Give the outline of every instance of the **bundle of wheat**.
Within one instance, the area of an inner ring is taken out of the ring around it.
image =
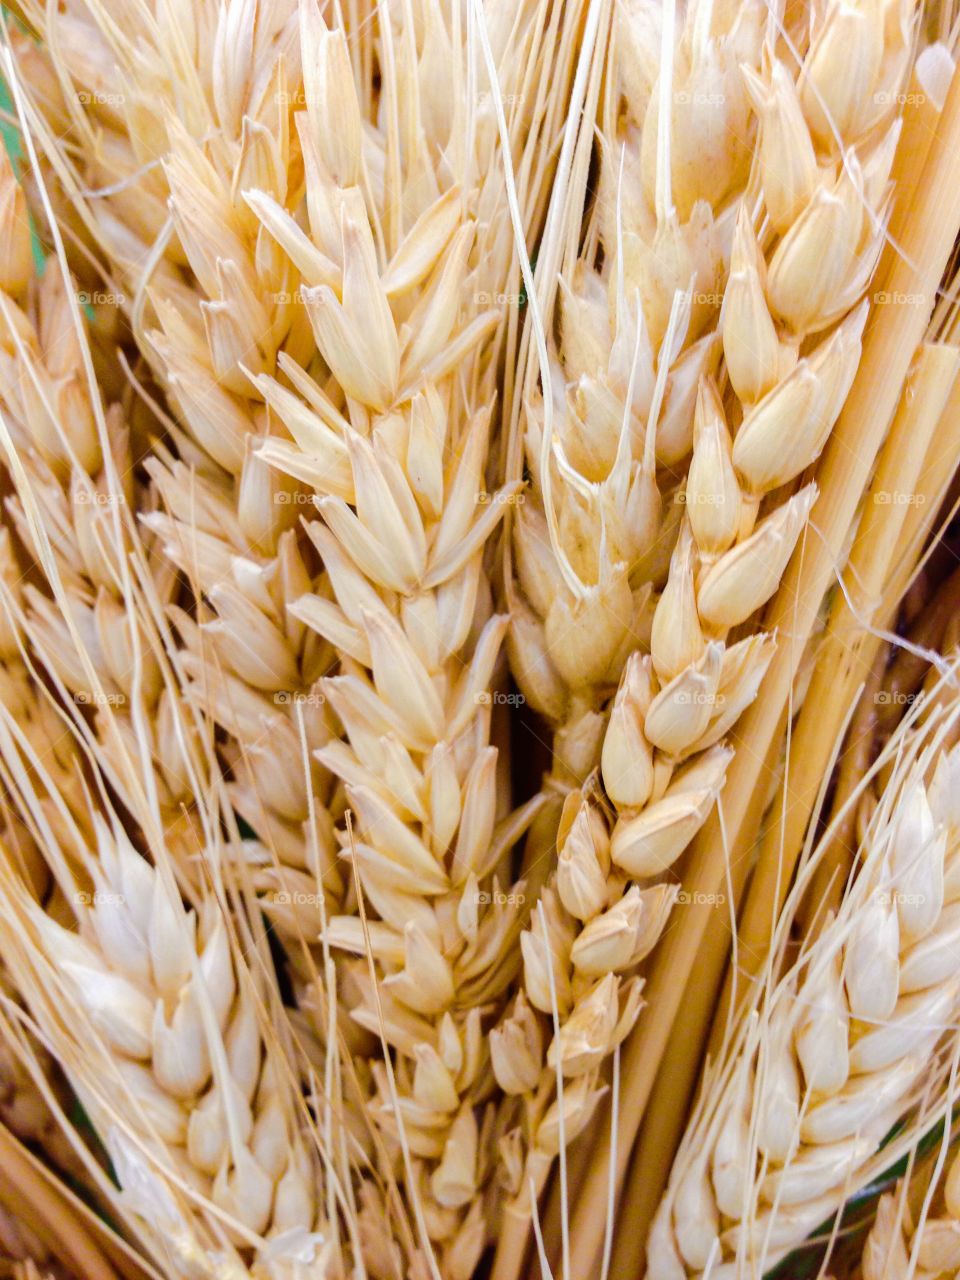
[[[649,1084],[651,1051],[636,1085],[619,1053],[643,1006],[645,964],[665,930],[729,771],[753,750],[776,771],[777,756],[739,730],[782,646],[761,611],[777,595],[781,624],[809,519],[826,492],[824,558],[842,559],[885,420],[841,502],[814,471],[856,378],[895,181],[911,196],[953,64],[941,45],[921,69],[914,0],[830,0],[770,7],[756,0],[411,0],[254,6],[243,0],[142,8],[118,1],[19,5],[30,32],[4,34],[4,67],[27,152],[24,187],[0,158],[0,961],[19,1053],[11,1059],[10,1119],[74,1164],[151,1275],[320,1280],[321,1276],[471,1280],[496,1244],[495,1280],[514,1280],[534,1225],[544,1268],[555,1252],[566,1277],[629,1269],[640,1245],[613,1249],[614,1212]],[[780,917],[773,949],[741,1008],[734,1003],[649,1239],[649,1275],[762,1275],[947,1116],[956,1068],[960,902],[956,664],[928,659],[957,629],[939,626],[906,641],[925,687],[903,715],[856,713],[863,748],[843,760],[824,837],[808,846]],[[955,315],[947,302],[918,357],[873,486],[887,483],[900,459],[919,492],[938,423],[954,407]],[[862,1268],[951,1265],[950,1196],[944,1216],[896,1217],[885,1199]],[[867,591],[903,593],[933,513],[897,511],[872,557],[855,543],[849,570]],[[521,700],[546,720],[552,737],[546,780],[537,793],[509,768],[520,737],[506,710]],[[30,1044],[53,1052],[113,1166],[110,1175],[64,1115]],[[76,1260],[100,1280],[112,1263],[80,1251],[51,1251],[45,1234],[3,1242],[25,1268]],[[691,1079],[704,1035],[696,1017],[665,1059]],[[54,255],[34,283],[27,208]],[[660,1133],[650,1183],[654,1204],[677,1138]],[[613,1125],[594,1152],[591,1120],[611,1083]],[[577,1202],[571,1219],[566,1147],[581,1133]],[[540,1229],[538,1199],[559,1156],[558,1192]],[[935,462],[931,496],[945,490],[953,460]],[[883,515],[870,511],[857,536],[870,545]],[[908,226],[910,199],[897,199],[894,239]],[[617,1131],[620,1080],[633,1098]],[[505,648],[521,693],[507,695]]]

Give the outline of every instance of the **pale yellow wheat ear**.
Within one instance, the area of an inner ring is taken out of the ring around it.
[[[220,824],[237,834],[200,720],[178,706],[180,666],[163,615],[175,579],[140,541],[130,510],[141,505],[119,411],[103,413],[97,389],[83,386],[85,339],[56,262],[51,260],[39,298],[19,308],[5,298],[7,380],[3,400],[3,441],[17,496],[7,505],[27,556],[36,557],[27,589],[7,529],[4,533],[2,775],[7,795],[5,911],[21,925],[5,931],[22,949],[7,955],[14,980],[84,1103],[115,1164],[120,1191],[95,1166],[87,1171],[163,1272],[180,1276],[193,1255],[202,1274],[232,1267],[238,1274],[285,1275],[290,1266],[361,1249],[351,1183],[359,1147],[338,1145],[339,1168],[325,1161],[316,1123],[306,1106],[259,916],[225,913],[226,893],[241,907],[247,885],[236,880]],[[109,444],[103,477],[95,454],[81,466],[71,448],[83,413],[54,422],[62,448],[43,458],[33,447],[30,425],[72,378],[75,404],[101,423]],[[328,1072],[321,1086],[311,1070],[312,1098],[330,1150],[342,1131],[338,1075]],[[135,849],[104,801],[107,784],[121,796],[135,832],[155,853],[153,866]],[[46,909],[34,899],[45,859],[58,885]],[[53,970],[42,960],[43,946],[22,952],[24,930],[51,948]],[[80,1024],[63,1018],[82,993],[88,1000]],[[376,1228],[388,1243],[394,1232],[381,1213]],[[41,666],[53,691],[35,678]]]
[[[152,845],[153,864],[135,849],[104,802],[98,814],[88,794],[86,829],[78,827],[57,795],[42,757],[20,733],[15,746],[7,711],[2,747],[4,781],[26,825],[41,841],[58,885],[48,907],[37,902],[5,848],[0,909],[5,916],[3,958],[43,1039],[52,1046],[111,1158],[116,1185],[88,1160],[88,1172],[162,1274],[284,1276],[296,1261],[329,1260],[350,1245],[351,1223],[340,1234],[325,1213],[352,1215],[342,1187],[353,1177],[349,1162],[339,1170],[323,1156],[322,1140],[298,1085],[289,1033],[279,1008],[267,954],[238,917],[228,917],[214,890],[202,888],[183,899],[171,855],[162,843]],[[222,859],[215,847],[207,850],[207,867],[214,877]]]
[[[669,1277],[698,1273],[711,1262],[721,1275],[735,1274],[739,1259],[753,1258],[759,1275],[772,1268],[824,1222],[828,1233],[845,1200],[897,1163],[953,1106],[958,1049],[955,1029],[960,998],[954,955],[957,932],[957,852],[960,847],[955,776],[960,763],[956,657],[913,704],[859,785],[844,799],[799,873],[777,925],[771,980],[753,989],[683,1140],[647,1244],[649,1275]],[[791,926],[839,827],[849,812],[857,813],[861,834],[849,881],[833,912],[824,904],[798,955],[790,939]]]
[[[234,846],[236,856],[248,856],[255,884],[264,894],[313,895],[328,841],[305,839],[302,825],[309,816],[303,771],[278,768],[278,755],[299,756],[294,695],[307,693],[325,657],[305,642],[305,627],[285,613],[286,599],[305,590],[311,574],[295,531],[304,495],[257,456],[257,445],[278,431],[250,378],[276,371],[278,354],[309,359],[309,325],[296,293],[300,281],[248,207],[242,193],[249,184],[283,205],[290,165],[300,164],[293,107],[305,99],[300,69],[297,7],[270,12],[252,41],[241,5],[219,14],[210,5],[198,8],[185,32],[170,14],[148,22],[139,14],[80,7],[49,16],[45,45],[59,78],[60,106],[77,136],[101,139],[97,146],[75,149],[52,117],[43,66],[34,61],[19,62],[27,87],[48,114],[28,112],[62,208],[65,190],[108,268],[111,306],[124,312],[169,402],[173,451],[159,449],[145,465],[156,494],[136,507],[168,565],[172,583],[182,571],[203,603],[193,617],[175,612],[180,650],[177,662],[198,707],[230,735],[221,751],[234,776],[235,808],[261,835],[259,847]],[[316,700],[302,704],[301,721],[316,746],[328,733]],[[315,766],[311,782],[322,787],[322,772]],[[84,34],[83,54],[71,37]]]
[[[813,16],[794,56],[759,8],[619,6],[608,56],[606,100],[600,113],[600,197],[585,219],[579,251],[567,250],[556,303],[555,332],[539,392],[528,373],[526,432],[533,493],[515,520],[514,553],[519,592],[508,645],[523,693],[556,725],[553,774],[558,789],[576,788],[598,766],[609,813],[609,854],[594,855],[600,872],[592,900],[562,902],[571,945],[580,929],[606,929],[619,920],[629,883],[668,894],[676,862],[707,817],[723,782],[729,753],[723,742],[759,691],[776,640],[750,621],[775,593],[818,495],[802,478],[824,447],[856,372],[868,306],[864,296],[880,253],[898,133],[897,89],[910,71],[913,8],[900,3],[861,17],[843,37],[837,6]],[[575,1269],[587,1267],[599,1243],[602,1161],[596,1161],[575,1227]],[[844,39],[864,61],[856,92],[838,88],[830,68]],[[594,985],[573,954],[560,962],[591,1000]],[[831,254],[820,256],[819,239],[828,223]],[[565,825],[561,820],[558,844],[563,868]],[[618,1182],[630,1150],[620,1146]],[[619,965],[636,963],[624,949]]]
[[[273,899],[274,920],[289,933],[312,934],[316,875],[324,875],[332,902],[340,895],[326,804],[343,807],[329,774],[311,759],[309,783],[278,763],[295,749],[301,721],[312,749],[322,746],[337,727],[316,681],[352,644],[333,619],[329,643],[290,605],[310,590],[317,552],[299,529],[317,473],[331,496],[352,501],[355,489],[343,437],[347,399],[365,390],[377,400],[385,381],[438,377],[435,357],[443,344],[448,372],[482,339],[491,372],[518,313],[510,224],[498,164],[498,98],[508,123],[527,224],[534,221],[550,150],[535,143],[559,111],[539,70],[559,41],[558,60],[570,56],[577,10],[490,4],[483,12],[501,83],[483,88],[470,19],[442,6],[416,5],[415,22],[352,12],[345,25],[306,2],[273,12],[249,45],[232,46],[250,18],[244,5],[196,11],[185,42],[167,14],[130,39],[123,6],[30,15],[44,33],[60,89],[58,110],[78,137],[109,139],[93,151],[64,144],[48,68],[28,57],[22,67],[37,108],[31,115],[53,171],[119,283],[117,297],[180,422],[171,428],[180,458],[162,454],[147,465],[159,497],[145,519],[172,564],[189,577],[204,605],[194,621],[179,614],[184,667],[199,705],[226,731],[233,804],[261,841],[248,851],[257,888]],[[403,370],[361,321],[366,250],[375,253],[406,347]],[[414,451],[433,450],[420,481],[428,504],[435,501],[442,455],[455,441],[432,437],[433,402],[415,423]],[[310,791],[320,837],[304,840]],[[450,307],[470,304],[452,333]],[[382,63],[385,90],[372,86],[374,63]],[[310,323],[327,334],[318,356]],[[351,355],[342,345],[363,337],[363,349]],[[83,32],[83,54],[69,37]]]
[[[503,1006],[515,978],[525,898],[523,882],[511,886],[509,854],[543,803],[539,797],[512,814],[492,727],[499,695],[498,656],[507,620],[494,612],[485,548],[522,486],[486,487],[494,455],[495,329],[512,262],[512,230],[501,188],[522,173],[528,151],[509,158],[491,143],[510,140],[505,111],[515,66],[496,49],[498,29],[471,9],[463,49],[454,44],[453,74],[480,78],[479,112],[498,132],[482,143],[495,167],[485,171],[480,154],[467,150],[456,193],[443,169],[435,173],[440,204],[393,210],[384,253],[376,248],[368,215],[348,187],[339,197],[344,281],[343,297],[321,284],[306,295],[317,346],[347,400],[334,419],[316,382],[299,376],[292,394],[263,378],[258,385],[293,431],[326,414],[330,447],[342,450],[343,478],[310,461],[310,440],[302,428],[295,447],[273,453],[272,464],[301,475],[314,488],[321,518],[303,521],[327,572],[315,590],[292,603],[293,614],[341,653],[339,669],[318,685],[342,729],[317,755],[341,784],[357,827],[336,837],[354,863],[361,914],[335,913],[321,939],[337,951],[365,958],[341,963],[359,997],[351,1016],[393,1051],[395,1062],[371,1062],[372,1113],[404,1155],[404,1177],[434,1266],[450,1277],[470,1276],[497,1222],[496,1147],[511,1127],[515,1105],[493,1093],[484,1031],[490,1015]],[[413,33],[401,26],[396,71],[384,60],[384,110],[415,119],[436,88],[411,64]],[[436,161],[413,133],[399,153],[386,135],[386,165],[403,165],[401,180]],[[448,18],[441,6],[424,7],[425,38],[449,41]],[[359,364],[349,342],[362,312],[369,317],[370,362]],[[454,155],[463,149],[457,113],[431,119]],[[289,255],[298,253],[293,227],[279,226],[276,237]],[[516,14],[520,50],[537,29]],[[466,211],[491,203],[492,222],[486,227]],[[481,51],[493,58],[498,85],[482,71]],[[514,188],[512,214],[522,222],[523,197]],[[333,252],[318,224],[313,238]]]

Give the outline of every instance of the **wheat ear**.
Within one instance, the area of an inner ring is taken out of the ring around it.
[[[953,1024],[960,994],[952,956],[958,924],[955,882],[960,841],[954,776],[959,764],[956,698],[940,679],[930,701],[920,699],[892,737],[865,780],[844,807],[859,808],[862,834],[854,873],[836,911],[820,918],[798,961],[785,962],[766,993],[755,995],[680,1151],[648,1241],[650,1274],[667,1277],[699,1272],[712,1254],[723,1276],[741,1257],[756,1257],[761,1272],[800,1244],[806,1235],[837,1212],[847,1197],[896,1160],[949,1103]],[[778,927],[778,947],[783,948],[792,917],[831,838],[833,825],[802,872]],[[910,1121],[886,1146],[883,1140],[904,1116]]]
[[[162,18],[131,43],[120,13],[76,6],[63,13],[33,16],[47,42],[64,93],[58,105],[43,91],[48,70],[29,59],[23,65],[39,111],[31,120],[46,147],[56,185],[105,259],[113,284],[109,299],[129,318],[135,340],[166,396],[172,414],[166,422],[176,453],[161,450],[146,464],[157,494],[141,513],[173,566],[187,575],[202,605],[195,620],[179,613],[183,667],[198,705],[229,733],[223,753],[235,776],[236,809],[262,835],[262,850],[248,849],[261,890],[308,897],[326,867],[301,830],[309,811],[302,772],[279,769],[265,742],[286,743],[285,754],[299,756],[294,699],[303,696],[302,721],[315,745],[328,736],[309,690],[320,656],[284,606],[310,582],[297,536],[300,487],[270,468],[256,450],[277,429],[250,376],[278,371],[278,358],[307,359],[310,327],[296,295],[300,277],[245,203],[242,191],[256,182],[282,209],[289,171],[302,163],[291,108],[304,99],[297,6],[282,6],[258,23],[255,39],[237,5],[219,11],[203,6],[193,14],[193,40]],[[102,139],[77,159],[57,144],[56,111],[66,116],[76,136]],[[326,781],[315,766],[312,784],[323,801]],[[290,927],[290,909],[279,916]]]
[[[597,765],[614,812],[608,855],[614,874],[608,897],[565,906],[588,927],[621,897],[617,882],[663,880],[705,819],[723,782],[727,751],[721,742],[758,691],[775,640],[758,629],[729,633],[749,620],[774,593],[816,498],[816,486],[787,489],[819,456],[855,374],[867,308],[860,300],[878,256],[897,130],[886,85],[899,85],[909,54],[909,10],[901,8],[884,36],[879,16],[862,29],[864,45],[886,40],[884,66],[872,68],[871,90],[838,137],[823,125],[821,89],[836,40],[834,18],[825,16],[795,77],[761,39],[747,7],[733,29],[711,39],[701,69],[687,65],[697,25],[693,11],[672,59],[681,104],[672,119],[673,163],[691,181],[682,146],[697,135],[686,118],[688,100],[702,105],[709,83],[727,116],[714,142],[723,157],[717,214],[687,191],[678,196],[693,243],[672,282],[659,279],[651,264],[664,262],[663,238],[677,222],[656,199],[667,187],[665,166],[651,161],[662,80],[638,97],[635,132],[603,151],[608,195],[599,214],[606,278],[582,260],[561,297],[560,352],[552,379],[557,445],[545,449],[542,409],[529,420],[530,454],[544,496],[544,458],[554,470],[558,561],[549,554],[550,520],[532,505],[517,519],[516,550],[519,578],[529,607],[514,627],[511,643],[518,678],[536,707],[565,724],[556,746],[562,776]],[[760,120],[753,172],[766,214],[758,238],[743,191],[748,105]],[[820,279],[807,265],[823,208],[837,221],[836,256]],[[650,48],[651,33],[637,18],[637,30],[621,30],[617,49]],[[726,91],[725,67],[744,43],[753,51]],[[778,159],[788,141],[798,165],[787,174]],[[618,675],[621,681],[606,722],[598,716]],[[724,290],[723,227],[733,239]],[[628,102],[635,87],[623,71],[620,91]],[[670,486],[674,499],[662,515],[659,494]],[[722,351],[727,389],[715,376]],[[630,140],[640,150],[630,166]]]
[[[214,1274],[220,1252],[227,1273],[262,1275],[281,1275],[292,1248],[316,1232],[322,1179],[300,1098],[289,1092],[289,1072],[276,1034],[264,1038],[254,981],[233,957],[230,926],[210,897],[195,911],[183,906],[164,857],[159,871],[138,854],[116,824],[95,816],[95,847],[90,851],[77,831],[71,853],[83,867],[89,890],[65,882],[61,888],[78,925],[70,929],[38,904],[5,860],[2,900],[6,937],[29,939],[30,946],[6,945],[3,956],[45,1037],[56,1045],[61,1062],[111,1156],[120,1187],[116,1205],[150,1243],[151,1251],[192,1273]],[[39,821],[38,795],[22,793],[24,810]],[[65,876],[64,851],[54,839],[48,846]],[[311,1239],[332,1248],[327,1232]]]
[[[336,129],[362,133],[359,99],[337,50],[343,39],[309,16],[304,37],[313,61],[326,57],[341,79],[313,84],[302,129],[313,147],[306,170],[306,203],[313,213],[309,237],[262,192],[248,192],[248,203],[282,251],[305,272],[302,300],[319,354],[309,374],[283,363],[291,385],[259,373],[255,387],[291,432],[290,442],[260,448],[272,467],[294,474],[314,490],[321,518],[303,520],[324,574],[289,603],[289,612],[340,667],[317,686],[341,730],[315,753],[338,780],[356,823],[336,834],[357,879],[350,898],[322,931],[323,944],[345,954],[341,967],[358,994],[353,1019],[383,1040],[397,1059],[371,1063],[372,1112],[402,1154],[407,1193],[450,1278],[470,1275],[490,1230],[483,1197],[489,1187],[496,1116],[483,1033],[484,1013],[501,1005],[515,973],[523,885],[506,894],[506,857],[536,812],[538,799],[517,813],[506,813],[491,733],[497,657],[507,620],[495,614],[483,551],[520,485],[487,492],[497,348],[490,342],[509,275],[512,244],[504,206],[490,180],[500,147],[474,100],[448,113],[437,106],[433,50],[448,49],[451,104],[480,50],[444,6],[428,4],[418,32],[381,14],[382,117],[399,127],[367,132],[384,176],[382,199],[367,207],[359,155],[328,154]],[[533,14],[500,64],[505,83],[483,92],[498,96],[522,70],[536,26]],[[305,244],[336,264],[332,278],[304,264]],[[439,163],[420,121],[460,168]]]
[[[35,556],[32,587],[20,591],[21,572],[4,529],[2,754],[6,804],[4,911],[56,953],[52,969],[35,953],[15,947],[16,929],[8,928],[10,971],[111,1150],[120,1180],[119,1210],[176,1273],[239,1274],[283,1275],[293,1252],[337,1251],[336,1232],[310,1238],[325,1198],[315,1143],[274,1026],[264,1039],[254,984],[230,952],[233,927],[205,890],[204,929],[181,903],[164,834],[179,835],[178,801],[192,795],[186,783],[204,775],[176,750],[188,735],[176,718],[167,721],[170,742],[150,733],[163,683],[156,659],[163,647],[147,616],[141,624],[129,574],[139,569],[148,604],[161,619],[165,600],[163,567],[152,585],[149,558],[118,509],[135,500],[123,430],[85,388],[82,328],[75,329],[58,263],[50,262],[33,319],[5,297],[4,446],[17,494],[8,506],[25,548]],[[93,789],[102,793],[107,780],[121,793],[138,828],[161,841],[163,876],[134,850],[117,824],[99,817],[78,764],[93,748],[102,770]],[[194,807],[187,829],[204,832],[208,869],[224,865],[217,823]],[[35,854],[41,846],[60,887],[46,911],[36,900]],[[82,1033],[63,1019],[63,999],[82,1005],[86,1028],[97,1047],[85,1061]],[[41,661],[67,709],[27,675],[23,661]],[[84,467],[77,456],[88,419],[98,425]],[[74,390],[69,414],[51,409],[63,387]],[[175,854],[178,863],[201,851],[195,840]],[[65,924],[79,915],[83,939]],[[168,955],[151,951],[165,933]],[[84,868],[79,885],[68,863]],[[128,486],[117,486],[120,465]]]

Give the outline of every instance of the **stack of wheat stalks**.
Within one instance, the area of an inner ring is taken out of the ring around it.
[[[932,1277],[960,1267],[960,1166],[951,1146],[960,1057],[960,579],[953,572],[960,431],[960,317],[954,244],[960,231],[960,95],[953,7],[902,0],[278,0],[176,0],[175,4],[23,0],[5,17],[0,54],[15,145],[0,160],[0,1275],[285,1280],[765,1276]]]

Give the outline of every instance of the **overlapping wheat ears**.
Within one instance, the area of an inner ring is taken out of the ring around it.
[[[960,100],[953,7],[905,0],[462,0],[24,1],[5,15],[1,56],[14,147],[0,159],[0,1255],[0,1274],[35,1277],[437,1280],[604,1277],[935,1276],[960,1267],[953,1115],[960,1054],[960,753],[954,517],[960,421],[954,243],[960,227]]]

